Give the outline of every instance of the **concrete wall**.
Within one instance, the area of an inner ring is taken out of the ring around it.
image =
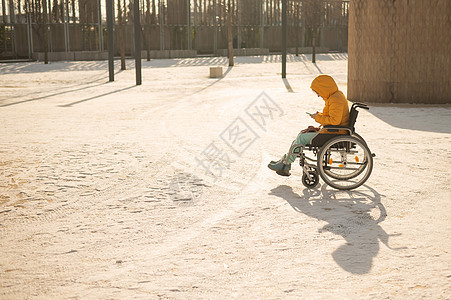
[[[451,103],[451,0],[351,0],[350,7],[348,43],[348,99],[356,101],[399,103]]]
[[[269,49],[263,48],[244,48],[240,49],[234,49],[234,56],[250,56],[265,55],[269,55]],[[220,56],[228,56],[228,49],[218,49],[217,51],[217,55]]]
[[[108,60],[108,52],[86,51],[77,51],[75,52],[49,52],[48,57],[49,61],[81,61],[104,60]],[[150,50],[150,59],[184,58],[191,57],[197,57],[197,50]],[[40,61],[44,61],[44,52],[34,52],[32,59]],[[141,53],[141,56],[143,60],[147,58],[147,53],[144,49]]]
[[[108,52],[86,51],[81,51],[79,52],[48,52],[48,57],[49,61],[78,61],[107,60],[108,58]],[[44,61],[44,57],[45,57],[43,52],[34,52],[32,59],[39,61]]]
[[[160,59],[181,58],[187,58],[196,57],[197,55],[197,51],[195,50],[150,50],[150,58],[153,59]],[[147,56],[147,51],[142,49],[141,54],[141,58],[146,60]]]
[[[313,48],[311,47],[298,47],[298,49],[297,49],[299,54],[312,54],[313,52]],[[325,47],[315,47],[315,52],[318,53],[328,53],[329,51],[329,49]],[[287,48],[287,52],[291,54],[295,54],[296,52],[296,48]]]
[[[68,24],[68,35],[65,39],[64,24],[52,24],[48,26],[49,52],[66,52],[66,38],[68,45],[67,52],[80,51],[98,51],[101,47],[105,52],[108,48],[106,31],[102,36],[102,47],[99,43],[98,26],[88,30],[80,24]],[[160,38],[163,38],[163,50],[187,50],[187,36],[186,29],[177,26],[169,27],[165,26],[161,36],[159,26],[143,26],[142,49],[149,47],[150,50],[160,50]],[[333,51],[346,51],[347,39],[347,27],[338,26],[320,28],[318,46],[327,48]],[[192,48],[200,54],[212,54],[214,49],[214,26],[198,26],[193,35]],[[310,31],[301,27],[287,26],[287,47],[306,47],[312,44]],[[263,49],[267,49],[271,52],[281,52],[281,26],[266,26],[264,30]],[[16,55],[23,58],[29,56],[28,28],[27,24],[15,24]],[[259,26],[241,29],[241,48],[260,48],[260,35]],[[44,48],[42,26],[33,24],[32,36],[33,52],[43,52]],[[133,55],[133,25],[126,25],[124,31],[124,43],[126,56]],[[217,49],[227,49],[227,29],[219,27],[218,32]],[[120,26],[115,25],[115,55],[119,55],[120,47],[117,35]],[[234,27],[234,47],[237,48],[238,27]],[[0,59],[12,56],[12,54],[7,54],[0,51]],[[105,25],[102,30],[106,30]]]

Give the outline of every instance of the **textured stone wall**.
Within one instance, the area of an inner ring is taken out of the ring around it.
[[[451,0],[351,0],[350,6],[348,46],[348,98],[353,101],[400,103],[451,103]]]

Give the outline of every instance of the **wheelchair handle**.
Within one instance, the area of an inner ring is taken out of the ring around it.
[[[356,102],[352,104],[351,109],[351,110],[357,108],[362,108],[368,110],[369,110],[369,106],[367,104],[358,102]]]

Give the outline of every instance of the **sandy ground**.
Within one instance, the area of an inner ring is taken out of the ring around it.
[[[225,58],[204,58],[143,61],[143,85],[135,86],[133,60],[128,61],[128,70],[120,71],[116,63],[116,82],[108,83],[107,62],[77,62],[0,64],[0,299],[227,299],[450,299],[451,284],[450,219],[451,108],[447,106],[371,105],[371,109],[360,113],[356,128],[376,155],[373,173],[365,185],[353,191],[337,191],[322,183],[310,191],[301,184],[301,167],[293,165],[293,175],[288,178],[279,177],[265,166],[269,161],[282,155],[300,130],[314,123],[304,112],[322,110],[322,101],[309,90],[311,80],[320,73],[332,75],[346,93],[347,58],[345,54],[320,55],[317,65],[311,63],[308,56],[289,56],[287,81],[280,80],[280,56],[236,58],[236,67],[228,68]],[[224,65],[225,78],[208,79],[209,66]]]

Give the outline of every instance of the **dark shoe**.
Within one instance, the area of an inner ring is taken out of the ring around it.
[[[271,162],[268,166],[271,170],[276,171],[277,174],[283,176],[289,176],[292,174],[288,171],[291,169],[291,164],[285,164],[283,163],[283,159],[282,159],[277,162]]]
[[[280,171],[276,171],[277,174],[281,176],[285,176],[287,177],[291,175],[292,174],[288,171],[283,171],[284,170]]]
[[[286,155],[283,155],[285,156],[281,156],[283,157],[277,161],[271,161],[269,165],[275,165],[281,162],[283,162],[284,158],[285,160]]]

